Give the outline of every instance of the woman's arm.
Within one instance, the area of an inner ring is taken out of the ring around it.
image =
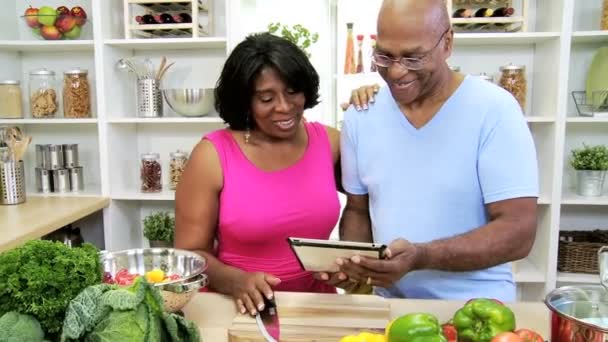
[[[329,138],[332,154],[334,170],[334,174],[337,191],[344,193],[344,190],[342,184],[341,174],[340,151],[340,132],[336,129],[330,126],[325,126]]]

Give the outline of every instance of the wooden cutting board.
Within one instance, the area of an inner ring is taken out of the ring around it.
[[[280,342],[293,342],[316,341],[323,342],[336,341],[344,336],[358,333],[362,331],[383,332],[390,319],[390,309],[389,302],[383,298],[371,295],[332,295],[300,293],[275,293],[280,323],[281,335]],[[265,342],[264,338],[259,332],[254,318],[248,315],[237,315],[228,331],[229,342]]]

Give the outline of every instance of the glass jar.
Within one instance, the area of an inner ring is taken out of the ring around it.
[[[141,155],[141,166],[140,170],[141,184],[141,191],[145,193],[153,193],[162,191],[162,168],[159,155],[158,153],[147,153]]]
[[[527,86],[527,82],[525,76],[525,67],[523,66],[509,64],[509,65],[500,67],[501,75],[499,82],[500,86],[511,93],[516,99],[519,103],[523,111],[525,111],[526,100]]]
[[[181,178],[181,176],[185,168],[186,164],[188,160],[188,156],[187,153],[179,151],[170,153],[170,190],[176,190],[178,184]]]
[[[17,118],[23,118],[22,101],[22,97],[20,85],[20,82],[15,80],[7,80],[3,81],[0,81],[0,118],[8,118],[12,119]]]
[[[65,118],[87,118],[91,117],[90,107],[91,105],[89,81],[87,77],[88,71],[84,69],[73,69],[64,72],[63,93],[63,110]]]
[[[30,71],[29,78],[29,97],[30,111],[33,118],[50,118],[54,117],[58,109],[58,103],[57,94],[55,88],[56,85],[55,72],[44,69]]]
[[[482,72],[482,73],[475,75],[478,77],[484,80],[488,81],[492,83],[494,83],[494,80],[492,75],[488,75],[488,74]]]
[[[600,26],[600,30],[608,30],[608,0],[603,0],[602,6],[601,21]]]

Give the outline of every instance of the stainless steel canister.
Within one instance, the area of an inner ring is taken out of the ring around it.
[[[142,78],[137,80],[137,108],[139,117],[163,117],[163,101],[158,81],[150,78]]]
[[[47,145],[36,144],[35,147],[36,160],[36,164],[35,167],[38,168],[47,168],[45,164],[46,164],[46,160],[48,151]]]
[[[83,167],[79,166],[69,169],[69,175],[71,187],[71,191],[74,192],[83,191],[84,189],[83,171]]]
[[[78,151],[78,144],[64,144],[62,145],[63,151],[63,160],[65,168],[73,168],[79,166]]]
[[[70,191],[70,187],[69,170],[65,169],[57,169],[52,172],[53,178],[53,191],[57,193],[61,193]]]
[[[7,205],[19,204],[25,202],[26,198],[25,184],[24,165],[23,161],[9,161],[0,163],[0,204]]]
[[[47,145],[48,150],[47,154],[46,163],[46,169],[55,170],[64,168],[63,157],[63,149],[62,145]]]
[[[49,193],[53,191],[52,182],[51,171],[36,166],[35,171],[36,183],[37,191],[41,193]]]

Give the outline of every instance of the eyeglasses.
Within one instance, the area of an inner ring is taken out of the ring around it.
[[[391,66],[394,62],[398,62],[401,67],[410,70],[418,70],[422,69],[424,65],[427,61],[430,55],[440,43],[446,34],[450,29],[449,27],[440,37],[436,44],[429,50],[427,52],[423,53],[421,57],[407,57],[391,58],[385,55],[378,54],[374,51],[372,55],[372,61],[377,67],[387,68]]]

